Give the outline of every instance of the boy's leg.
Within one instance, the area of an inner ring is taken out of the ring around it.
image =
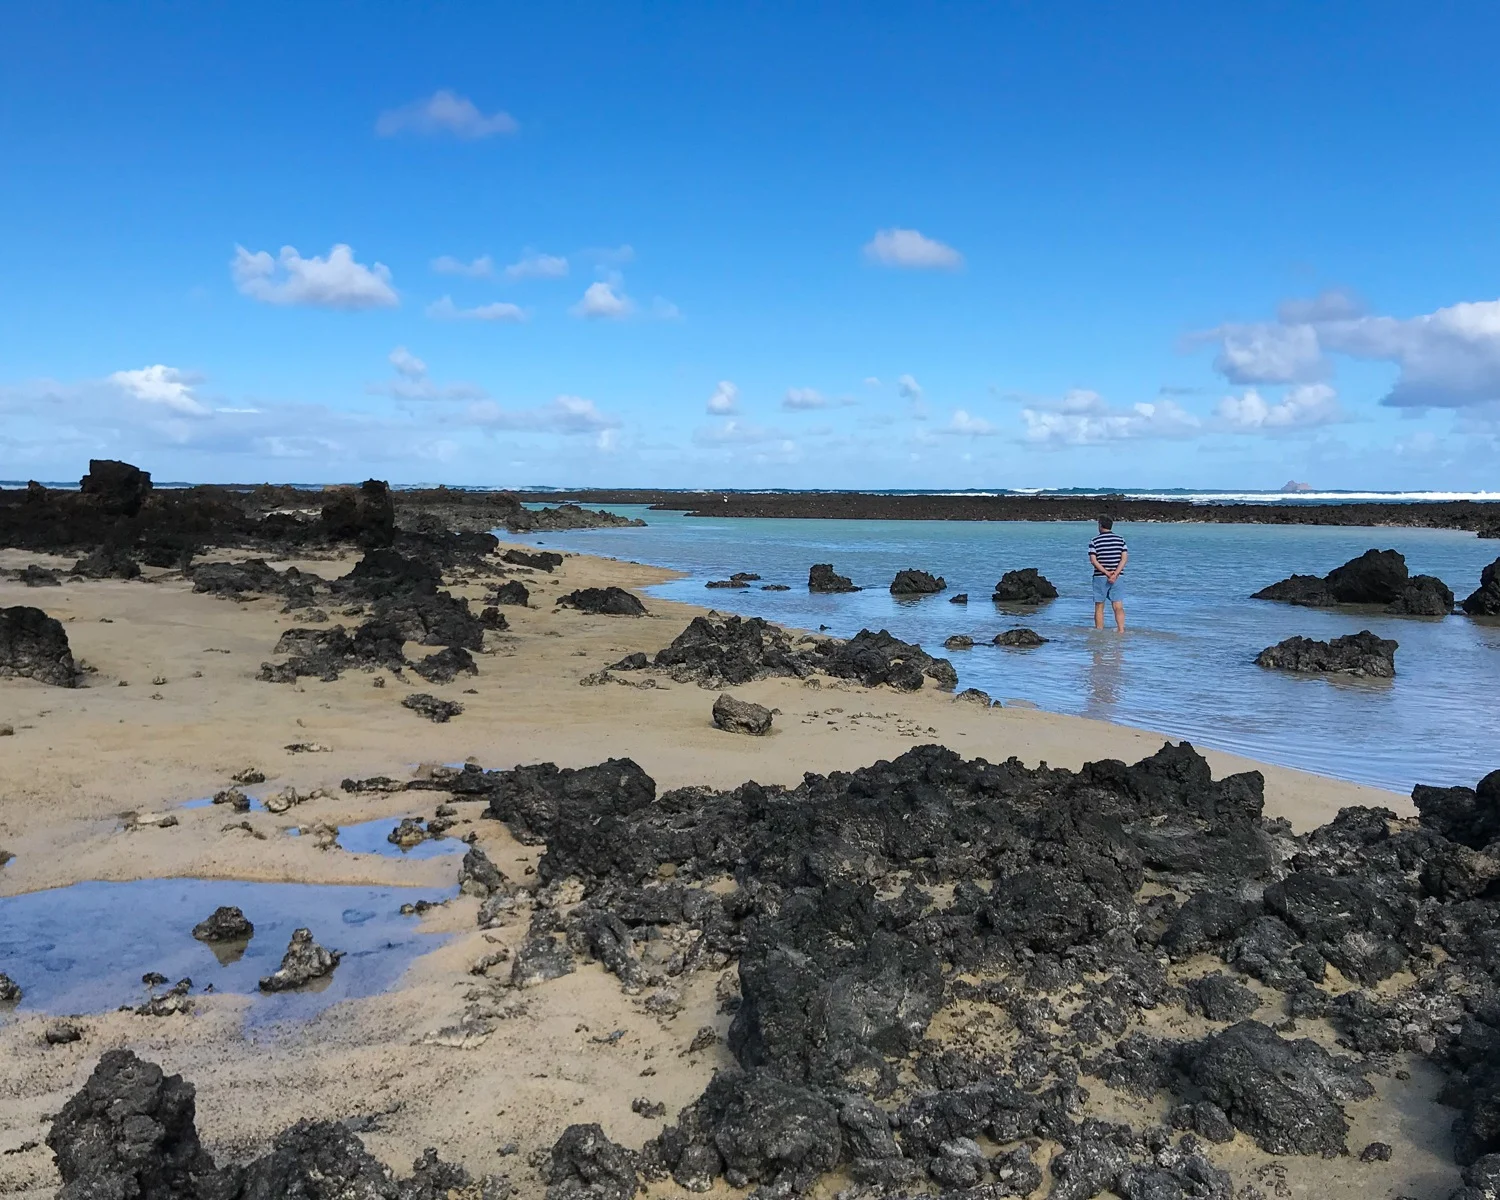
[[[1118,600],[1113,602],[1113,609],[1117,631],[1123,633],[1125,630],[1125,611],[1123,602]],[[1100,616],[1100,624],[1102,628],[1102,610]]]
[[[1104,613],[1105,605],[1101,602],[1096,602],[1094,606],[1095,611],[1094,622],[1095,629],[1104,629]]]

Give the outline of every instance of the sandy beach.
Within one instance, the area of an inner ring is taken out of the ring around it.
[[[729,788],[748,780],[793,785],[806,773],[853,769],[931,741],[970,755],[1076,768],[1095,758],[1139,759],[1160,748],[1162,736],[1022,707],[980,708],[930,686],[911,694],[829,680],[765,679],[731,691],[779,711],[771,737],[734,737],[711,724],[712,691],[658,677],[654,687],[579,682],[627,653],[664,647],[700,609],[648,599],[648,617],[601,617],[553,607],[557,595],[584,586],[646,587],[666,574],[640,565],[571,555],[555,573],[512,571],[531,591],[531,606],[507,608],[510,630],[489,634],[477,677],[438,687],[355,670],[334,682],[265,683],[255,677],[281,632],[301,621],[272,598],[241,602],[194,592],[180,574],[148,571],[149,581],[78,581],[44,591],[0,582],[0,605],[38,603],[63,621],[88,683],[75,691],[12,679],[0,685],[0,721],[15,728],[0,744],[0,847],[15,856],[0,872],[0,895],[10,896],[92,880],[123,881],[162,877],[452,887],[455,858],[413,860],[316,848],[312,839],[283,836],[289,825],[429,815],[444,792],[346,793],[340,781],[383,774],[404,781],[427,765],[471,761],[492,769],[543,761],[579,766],[629,755],[664,788],[698,784]],[[516,947],[525,923],[487,932],[475,928],[476,900],[463,896],[423,917],[422,927],[447,939],[414,963],[392,990],[336,1005],[309,1021],[269,1025],[247,1021],[247,996],[202,996],[194,1016],[156,1019],[125,1012],[83,1014],[81,1041],[53,1047],[41,1036],[51,1017],[24,1013],[0,1023],[0,1052],[10,1064],[0,1089],[0,1193],[42,1197],[55,1188],[45,1126],[107,1048],[128,1046],[197,1084],[199,1131],[219,1158],[247,1156],[300,1116],[350,1118],[378,1156],[401,1168],[428,1145],[475,1171],[507,1172],[523,1197],[541,1190],[526,1160],[570,1123],[596,1121],[622,1145],[641,1145],[662,1123],[632,1110],[635,1099],[664,1104],[672,1115],[733,1061],[721,1039],[730,1021],[719,1003],[728,971],[689,974],[673,1012],[654,1013],[595,963],[531,991],[507,992],[470,968],[486,954]],[[1322,1195],[1433,1194],[1457,1175],[1439,1144],[1450,1114],[1431,1102],[1441,1079],[1419,1062],[1407,1078],[1355,1112],[1351,1145],[1398,1136],[1407,1148],[1395,1164],[1341,1163],[1335,1187],[1319,1160],[1272,1160],[1241,1136],[1218,1157],[1240,1176],[1313,1181]],[[1265,767],[1267,811],[1307,830],[1351,804],[1411,811],[1405,797],[1275,767]],[[267,777],[255,791],[325,792],[283,815],[181,805],[211,795],[251,766]],[[511,878],[526,878],[543,848],[517,843],[499,822],[478,820],[478,806],[458,804],[460,824]],[[399,705],[404,693],[430,689],[466,705],[450,723],[434,725]],[[1091,1112],[1152,1107],[1091,1083]],[[346,573],[355,555],[285,563],[330,577]],[[8,550],[0,567],[67,566],[62,560]],[[1210,752],[1218,777],[1259,765]],[[938,1018],[963,1029],[962,1004]],[[479,1011],[489,1019],[483,1034],[464,1024]],[[453,589],[478,600],[481,586]]]

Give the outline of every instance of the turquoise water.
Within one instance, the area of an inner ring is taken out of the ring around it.
[[[1500,555],[1500,542],[1449,531],[1207,524],[1120,525],[1132,551],[1126,575],[1130,629],[1125,638],[1094,632],[1085,547],[1094,527],[1085,523],[990,523],[713,519],[622,506],[615,511],[645,518],[648,527],[536,535],[533,543],[676,568],[688,574],[647,593],[841,635],[882,627],[952,659],[963,687],[981,687],[1000,700],[1025,700],[1045,709],[1156,729],[1197,743],[1323,774],[1407,792],[1415,782],[1470,785],[1500,764],[1500,626],[1465,618],[1396,618],[1373,612],[1307,610],[1249,599],[1251,592],[1295,572],[1321,574],[1372,547],[1399,549],[1413,572],[1438,575],[1461,599],[1476,587],[1482,567]],[[1367,628],[1399,642],[1396,680],[1379,682],[1294,677],[1260,669],[1252,661],[1263,647],[1295,634],[1325,639]],[[1001,572],[1034,565],[1056,584],[1062,597],[1034,612],[1006,612],[988,599]],[[897,569],[922,568],[947,578],[948,592],[914,601],[896,600],[886,590]],[[869,591],[816,597],[805,590],[809,564],[829,562]],[[705,590],[704,582],[747,570],[792,587],[788,592]],[[1019,625],[1029,626],[1052,641],[1033,651],[1004,650],[987,644],[996,632]],[[940,644],[955,632],[975,637],[975,649],[946,653]],[[971,596],[966,608],[947,601],[962,590]]]

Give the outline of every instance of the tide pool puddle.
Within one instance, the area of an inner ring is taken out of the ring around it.
[[[200,809],[214,806],[214,801],[212,797],[201,797],[184,802],[177,807],[185,809]],[[250,811],[266,811],[265,805],[260,798],[253,796],[247,796],[250,804]],[[231,805],[221,805],[225,812],[234,812]]]
[[[448,836],[422,841],[406,850],[388,840],[391,832],[399,826],[402,816],[375,820],[340,826],[338,844],[346,851],[352,853],[371,853],[389,857],[424,859],[464,853],[469,847],[457,836]]]
[[[87,882],[52,890],[0,898],[0,970],[23,988],[20,1010],[82,1014],[142,1003],[148,994],[141,977],[154,970],[172,982],[191,977],[195,996],[211,984],[214,991],[257,995],[251,1020],[305,1017],[342,1000],[375,994],[394,984],[412,960],[442,944],[445,936],[419,932],[416,918],[399,915],[401,904],[448,899],[456,889],[355,886],[179,879],[119,883]],[[277,969],[294,929],[306,926],[326,948],[346,953],[327,984],[316,990],[261,995],[257,982]],[[212,947],[193,938],[191,929],[221,905],[239,906],[254,926],[254,936],[244,945]]]

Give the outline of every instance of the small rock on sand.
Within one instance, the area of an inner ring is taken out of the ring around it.
[[[463,705],[455,701],[440,699],[428,693],[414,693],[405,697],[401,702],[403,706],[436,723],[444,723],[464,711]]]
[[[22,989],[7,975],[0,973],[0,1003],[13,1003],[19,1001],[23,994]]]
[[[271,975],[258,981],[260,990],[267,992],[277,992],[299,988],[332,973],[343,955],[342,951],[330,951],[315,942],[309,929],[299,928],[294,932],[279,969]]]
[[[725,694],[717,698],[712,709],[713,723],[719,728],[729,732],[760,736],[767,734],[771,729],[773,717],[771,711],[765,707],[751,702],[745,702]]]

